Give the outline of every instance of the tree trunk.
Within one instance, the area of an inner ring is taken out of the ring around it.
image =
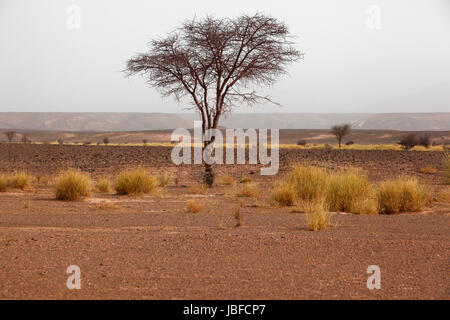
[[[210,188],[213,185],[214,181],[214,173],[212,165],[205,163],[205,170],[203,180],[204,180],[204,184]]]

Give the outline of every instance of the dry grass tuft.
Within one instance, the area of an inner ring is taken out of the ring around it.
[[[442,201],[443,202],[450,203],[450,187],[447,187],[439,193],[438,200]]]
[[[110,192],[111,190],[111,184],[109,179],[105,178],[101,178],[97,183],[96,188],[101,192]]]
[[[3,192],[7,190],[8,184],[8,176],[4,174],[0,174],[0,192]]]
[[[327,190],[328,182],[328,175],[326,170],[322,168],[312,166],[308,166],[296,165],[292,170],[288,178],[289,183],[293,185],[299,198],[305,200],[309,201],[322,198],[325,196]]]
[[[286,181],[281,181],[276,184],[274,190],[271,195],[270,200],[270,204],[274,206],[282,207],[293,206],[295,202],[296,198],[296,190],[293,184],[291,184]]]
[[[234,217],[236,221],[236,227],[239,227],[243,225],[243,215],[241,211],[242,203],[237,207]]]
[[[206,194],[208,189],[208,187],[204,184],[200,184],[192,186],[191,186],[188,191],[191,194]]]
[[[235,180],[232,176],[228,175],[223,175],[218,179],[218,183],[220,183],[226,185],[234,185],[236,181]]]
[[[354,169],[350,169],[345,171],[335,173],[331,175],[330,174],[326,199],[328,206],[331,211],[342,212],[352,212],[352,208],[354,207],[355,203],[363,201],[369,190],[368,180],[366,175],[358,170]]]
[[[235,190],[235,196],[240,197],[250,197],[255,198],[259,197],[259,196],[261,192],[257,184],[247,184],[247,183],[243,185]]]
[[[186,206],[187,204],[187,211],[191,213],[197,213],[203,210],[204,209],[204,205],[201,203],[195,200],[188,200]]]
[[[428,165],[424,167],[419,170],[420,173],[427,174],[434,174],[438,172],[438,169],[435,167],[431,165]]]
[[[314,231],[323,230],[330,226],[331,215],[328,210],[325,199],[314,199],[316,200],[304,202],[304,206],[303,204],[306,214],[306,219],[309,230]]]
[[[351,213],[358,214],[369,214],[374,215],[378,214],[378,204],[375,198],[365,198],[365,199],[361,199],[353,203],[351,211]]]
[[[160,175],[162,176],[158,176],[158,186],[161,187],[167,187],[170,183],[171,177],[168,175]]]
[[[376,195],[380,212],[386,214],[394,214],[402,212],[416,212],[421,211],[424,206],[431,204],[431,193],[427,187],[419,184],[418,180],[415,178],[403,176],[392,180],[386,181],[381,183],[377,191]]]
[[[8,177],[8,186],[12,188],[15,188],[23,190],[29,189],[31,186],[31,184],[34,179],[34,177],[25,172],[21,171],[23,172],[16,172],[12,174],[12,175]]]
[[[251,183],[252,181],[252,179],[248,177],[245,177],[241,179],[240,182],[241,183]]]
[[[131,195],[146,194],[150,193],[155,190],[158,184],[157,179],[152,175],[144,168],[139,168],[135,169],[131,169],[120,172],[116,179],[114,187],[118,195]]]
[[[92,182],[89,175],[80,171],[76,169],[68,169],[60,174],[57,178],[56,183],[55,189],[55,193],[56,199],[61,200],[65,200],[76,201],[81,199],[84,197],[89,196],[92,188]]]

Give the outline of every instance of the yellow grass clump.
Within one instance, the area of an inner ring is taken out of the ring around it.
[[[105,178],[101,178],[97,183],[96,188],[101,192],[110,192],[111,190],[111,184],[109,179]]]
[[[31,185],[33,178],[33,176],[32,176],[27,173],[22,171],[23,172],[17,172],[12,174],[8,179],[8,186],[14,188],[22,189],[23,190],[28,189]]]
[[[295,202],[296,198],[296,190],[293,184],[291,184],[285,181],[282,181],[275,185],[275,188],[271,195],[270,200],[271,205],[281,207],[293,206]]]
[[[378,204],[375,198],[365,198],[359,200],[352,204],[351,213],[358,214],[369,214],[374,215],[378,214]]]
[[[438,200],[448,203],[450,203],[450,187],[447,187],[439,193]]]
[[[165,187],[169,185],[171,178],[169,175],[160,175],[162,176],[158,176],[158,186],[161,187]]]
[[[204,206],[203,204],[195,200],[190,200],[186,202],[187,207],[187,211],[191,213],[197,213],[203,210]]]
[[[304,200],[309,200],[307,201],[318,199],[324,197],[327,191],[328,181],[328,175],[326,170],[322,168],[312,166],[308,166],[296,165],[292,170],[288,178],[288,182],[294,187],[298,197]]]
[[[221,176],[218,180],[219,183],[226,185],[231,185],[235,184],[236,181],[235,180],[232,176],[226,174],[226,175]]]
[[[241,183],[251,183],[252,179],[248,177],[245,177],[241,179],[240,182]]]
[[[85,197],[89,196],[92,188],[92,182],[89,175],[80,171],[76,169],[68,169],[60,174],[56,179],[55,192],[56,199],[61,200],[77,201]]]
[[[194,194],[203,194],[207,193],[208,187],[204,184],[199,184],[197,185],[191,186],[188,191],[189,193]]]
[[[390,214],[394,214],[402,212],[416,212],[421,211],[424,206],[431,203],[431,194],[429,190],[426,186],[420,184],[416,178],[403,176],[396,179],[386,181],[381,183],[376,193],[376,196],[380,213]]]
[[[433,174],[438,172],[438,169],[435,167],[431,165],[428,165],[424,167],[419,170],[419,172],[426,174]]]
[[[135,169],[130,169],[120,172],[116,179],[114,187],[118,195],[127,195],[146,194],[151,192],[157,187],[158,183],[157,179],[152,175],[144,168],[139,168]]]
[[[8,184],[8,179],[7,175],[3,174],[0,174],[0,192],[3,192],[7,190]]]
[[[240,197],[250,197],[255,198],[259,197],[260,193],[260,191],[259,187],[255,184],[245,183],[247,184],[244,184],[240,187],[235,190],[235,196]]]
[[[326,200],[331,211],[342,212],[352,212],[354,204],[363,200],[367,194],[369,188],[367,176],[358,170],[354,169],[344,170],[330,175],[329,180]]]
[[[314,231],[323,230],[330,226],[330,222],[331,216],[328,210],[325,199],[316,199],[311,201],[307,201],[303,204],[306,214],[306,219],[309,230]]]

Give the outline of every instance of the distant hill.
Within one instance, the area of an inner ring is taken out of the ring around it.
[[[349,123],[356,129],[379,130],[424,131],[450,131],[450,113],[394,113],[372,114],[325,114],[303,113],[288,114],[280,113],[268,114],[260,113],[250,114],[234,113],[222,119],[221,126],[235,128],[268,128],[291,129],[327,129],[334,124]],[[189,113],[170,114],[166,113],[19,113],[9,112],[0,114],[0,129],[59,131],[74,131],[78,132],[87,131],[135,131],[158,130],[181,128],[193,128],[193,122],[199,116]]]

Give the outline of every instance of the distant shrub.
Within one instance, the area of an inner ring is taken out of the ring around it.
[[[315,199],[311,201],[307,201],[303,204],[306,214],[306,219],[308,226],[309,230],[314,231],[323,230],[330,226],[330,222],[331,216],[326,205],[326,201],[323,199]]]
[[[297,145],[305,146],[307,143],[307,141],[303,139],[300,139],[297,143]]]
[[[84,145],[91,145],[91,142],[89,141],[87,141],[82,144]]]
[[[111,184],[109,179],[105,178],[101,178],[97,183],[97,189],[101,192],[110,192],[111,190]]]
[[[326,195],[328,184],[327,171],[322,168],[312,166],[308,166],[296,165],[292,170],[288,177],[288,181],[293,187],[297,195],[300,199],[307,200],[312,200],[322,198]]]
[[[144,194],[152,192],[157,186],[158,182],[156,178],[152,175],[144,168],[136,168],[138,169],[126,170],[120,172],[116,179],[114,188],[119,195],[138,194]]]
[[[355,169],[351,169],[344,171],[335,173],[330,175],[326,200],[331,211],[344,212],[351,212],[354,204],[355,203],[362,200],[366,196],[369,187],[368,183],[367,176],[361,172]]]
[[[193,213],[197,213],[203,210],[204,206],[203,204],[195,200],[190,200],[188,201],[187,202],[187,211]]]
[[[33,179],[33,176],[30,175],[25,172],[21,171],[23,172],[17,172],[12,174],[8,179],[8,186],[14,188],[16,188],[24,190],[30,187]]]
[[[29,137],[29,134],[27,133],[22,133],[21,142],[25,144],[31,143],[31,141]]]
[[[411,133],[401,138],[401,140],[397,143],[401,145],[403,149],[407,151],[411,149],[419,144],[419,141],[416,135],[417,134]]]
[[[345,145],[349,145],[347,146],[352,145],[354,144],[354,141],[349,141],[345,143],[347,144]]]
[[[9,143],[11,143],[16,133],[14,132],[16,131],[9,131],[4,133]]]
[[[148,140],[147,139],[143,139],[142,141],[145,146],[148,142]]]
[[[426,148],[429,148],[431,144],[430,134],[424,134],[418,138],[418,145],[422,146]]]
[[[68,169],[59,175],[56,180],[55,191],[55,195],[56,199],[61,200],[77,201],[85,197],[89,196],[92,188],[92,182],[89,175],[80,171],[76,169]]]
[[[61,139],[58,139],[57,141],[59,145],[63,145],[64,142],[63,139],[59,138]]]
[[[106,137],[103,139],[103,142],[106,146],[109,142],[109,139],[110,138]]]
[[[290,206],[294,205],[296,198],[296,190],[293,184],[290,183],[286,181],[281,181],[283,182],[279,182],[275,187],[274,190],[271,195],[270,200],[271,204],[275,206],[283,207]]]
[[[199,184],[197,185],[191,186],[189,189],[189,193],[194,194],[205,194],[207,192],[208,188],[205,184]]]
[[[416,212],[421,211],[424,206],[431,203],[431,194],[427,187],[419,184],[417,178],[403,177],[386,181],[381,183],[377,191],[376,195],[380,212],[386,214],[394,214],[402,212]]]

